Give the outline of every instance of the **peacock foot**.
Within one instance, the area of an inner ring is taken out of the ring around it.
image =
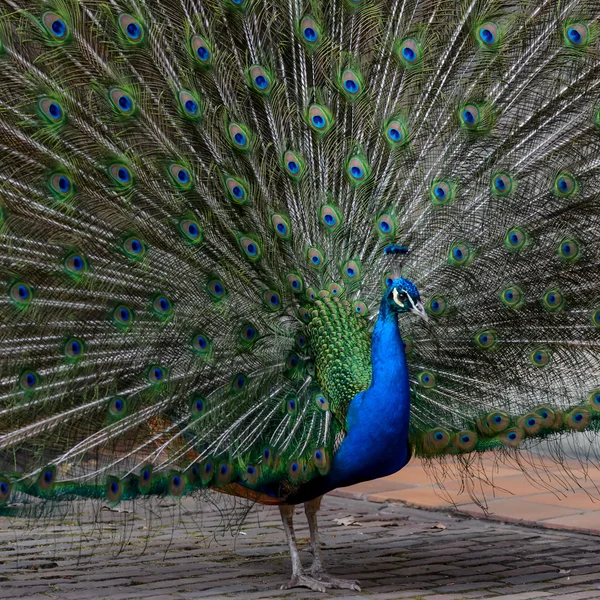
[[[281,589],[288,589],[298,587],[305,587],[317,592],[326,592],[327,589],[334,587],[330,584],[323,581],[319,581],[311,576],[303,574],[293,574],[288,584],[282,584]]]
[[[330,575],[321,568],[311,569],[311,574],[314,579],[327,585],[327,587],[335,589],[348,589],[356,591],[361,591],[361,590],[358,580],[350,580],[337,578]]]

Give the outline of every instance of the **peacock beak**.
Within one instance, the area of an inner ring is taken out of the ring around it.
[[[409,310],[414,313],[421,317],[423,320],[428,321],[428,316],[424,309],[424,308],[421,302],[418,302],[414,304],[413,305]]]

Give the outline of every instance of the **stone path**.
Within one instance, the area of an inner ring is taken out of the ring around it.
[[[400,502],[408,506],[431,509],[446,510],[452,509],[468,515],[549,528],[584,532],[600,535],[600,469],[590,464],[582,464],[572,461],[565,462],[566,470],[549,460],[544,461],[543,457],[527,458],[524,464],[540,476],[528,478],[513,465],[500,463],[486,455],[481,457],[472,466],[473,470],[478,469],[481,477],[465,482],[461,481],[461,472],[449,466],[443,474],[442,488],[433,484],[420,461],[416,460],[400,471],[388,477],[337,490],[335,494],[345,497],[381,502],[389,501]]]
[[[243,506],[224,511],[228,518],[222,517],[217,507],[205,501],[199,511],[190,498],[178,506],[169,501],[153,507],[149,519],[104,510],[96,514],[84,507],[80,514],[67,514],[58,523],[50,517],[29,525],[17,519],[0,518],[0,599],[85,600],[93,598],[175,600],[203,598],[293,599],[324,598],[442,600],[497,598],[504,600],[528,600],[532,599],[573,600],[600,599],[600,537],[566,531],[531,528],[408,508],[397,504],[379,503],[330,496],[325,499],[320,521],[326,561],[334,575],[360,578],[363,592],[338,591],[325,596],[301,589],[283,591],[278,588],[289,576],[290,563],[278,512],[271,508],[252,508],[237,537],[229,533],[245,512]],[[298,510],[297,527],[304,562],[309,564],[308,533],[304,515]],[[124,503],[119,509],[132,509]]]

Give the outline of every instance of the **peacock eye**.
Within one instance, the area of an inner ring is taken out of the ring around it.
[[[398,299],[402,302],[405,302],[407,299],[408,301],[408,295],[404,292],[400,292],[398,295]]]

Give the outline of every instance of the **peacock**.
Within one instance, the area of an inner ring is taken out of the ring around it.
[[[360,589],[357,582],[328,576],[320,554],[317,515],[322,496],[330,490],[395,473],[415,455],[442,469],[451,461],[469,477],[471,459],[487,451],[514,458],[543,441],[557,462],[564,439],[585,431],[592,441],[600,426],[600,33],[597,2],[541,0],[2,0],[0,11],[0,508],[91,501],[110,506],[132,499],[140,511],[151,497],[179,498],[212,490],[280,508],[293,566],[289,587]],[[294,505],[304,503],[315,559],[309,571],[302,568],[293,529]]]

